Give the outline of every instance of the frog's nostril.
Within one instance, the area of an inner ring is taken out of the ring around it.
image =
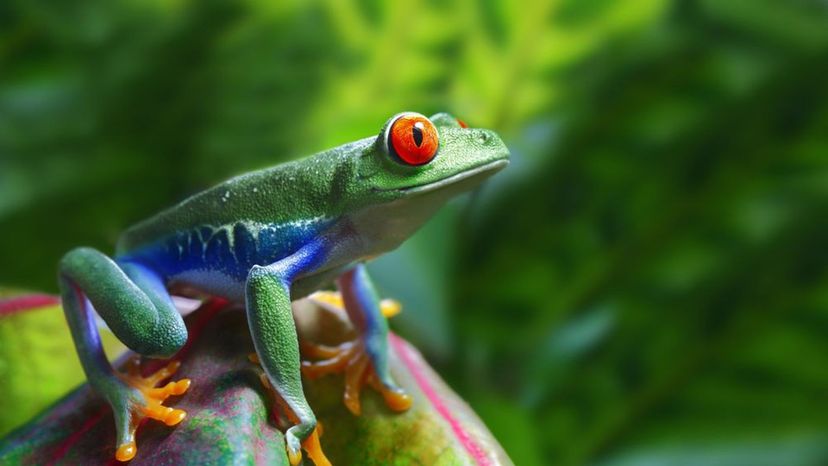
[[[490,138],[490,137],[488,133],[484,131],[480,131],[477,136],[478,141],[481,143],[487,143]]]

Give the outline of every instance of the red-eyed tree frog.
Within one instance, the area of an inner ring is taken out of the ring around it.
[[[301,461],[301,450],[315,431],[316,419],[303,394],[299,346],[290,303],[334,282],[341,293],[347,314],[360,335],[352,344],[320,351],[327,360],[304,364],[306,373],[321,373],[333,367],[348,367],[345,401],[350,410],[359,413],[359,389],[365,380],[380,392],[391,409],[403,411],[412,403],[388,371],[388,324],[381,311],[378,296],[363,264],[367,260],[396,248],[413,233],[448,199],[473,187],[508,165],[510,151],[493,131],[471,128],[444,112],[428,118],[408,111],[389,119],[378,134],[292,162],[238,176],[198,194],[124,231],[111,258],[96,250],[83,247],[68,252],[58,264],[63,307],[82,366],[92,387],[112,406],[117,434],[115,459],[127,461],[136,456],[135,427],[144,416],[172,425],[183,421],[185,412],[162,405],[167,396],[184,394],[191,382],[185,378],[157,389],[154,385],[175,372],[175,363],[149,377],[115,372],[102,349],[93,308],[122,342],[139,355],[154,358],[170,358],[187,340],[187,329],[169,294],[178,290],[194,290],[242,304],[246,310],[252,341],[268,382],[290,410],[293,424],[285,434],[287,454],[292,465]]]

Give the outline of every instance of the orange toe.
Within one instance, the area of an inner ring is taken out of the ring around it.
[[[163,422],[168,426],[173,426],[178,424],[183,421],[186,416],[186,412],[182,410],[178,409],[173,409],[165,417]]]
[[[306,451],[308,456],[316,466],[331,466],[331,464],[322,450],[320,441],[321,431],[321,424],[318,424],[310,436],[302,442],[302,448]]]
[[[412,399],[409,395],[391,390],[381,390],[381,393],[387,406],[392,410],[396,412],[403,412],[408,410],[412,404]]]
[[[325,359],[318,361],[302,361],[302,373],[309,378],[316,378],[333,373],[340,373],[345,370],[359,349],[353,342],[346,342],[338,346],[332,347],[307,343],[303,345],[304,355],[311,357],[320,357]]]
[[[401,305],[398,301],[391,299],[383,299],[380,303],[381,314],[382,313],[384,317],[389,318],[393,317],[400,313],[402,309]]]
[[[354,415],[359,416],[361,413],[361,406],[360,395],[365,382],[368,369],[370,362],[368,357],[363,353],[359,353],[359,355],[350,361],[345,371],[345,389],[343,397],[343,401],[346,406]]]
[[[129,461],[134,458],[137,452],[137,448],[134,441],[126,444],[122,445],[117,449],[116,454],[116,460],[123,462]]]
[[[190,388],[191,384],[191,379],[181,379],[173,384],[171,390],[171,394],[176,396],[184,394]]]
[[[301,451],[298,451],[294,452],[288,451],[288,458],[291,465],[291,466],[295,466],[299,465],[302,460],[302,456]]]

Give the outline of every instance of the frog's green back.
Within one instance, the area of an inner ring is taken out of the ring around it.
[[[179,232],[186,231],[203,226],[215,226],[228,225],[239,222],[255,222],[265,224],[279,224],[310,219],[335,217],[339,214],[346,197],[344,192],[336,192],[337,178],[351,164],[354,154],[370,149],[373,138],[368,138],[295,161],[240,175],[194,195],[125,231],[119,239],[117,250],[119,254],[131,251],[141,246]]]

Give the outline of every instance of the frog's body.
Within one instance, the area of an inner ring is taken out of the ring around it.
[[[390,404],[404,410],[408,400],[387,373],[387,323],[380,313],[377,297],[361,262],[397,247],[449,198],[475,185],[507,164],[508,152],[495,134],[485,130],[462,128],[456,120],[442,113],[429,120],[415,114],[402,114],[390,119],[380,136],[367,138],[304,159],[239,176],[197,195],[127,230],[120,238],[114,260],[86,247],[73,250],[61,261],[61,281],[65,311],[88,379],[112,404],[118,430],[119,460],[134,456],[134,423],[141,413],[172,425],[182,420],[185,413],[158,405],[156,412],[146,408],[148,395],[117,379],[103,356],[87,302],[92,304],[124,343],[140,354],[158,357],[172,356],[186,340],[186,330],[169,297],[169,289],[195,290],[245,304],[256,351],[270,383],[292,410],[297,424],[286,433],[291,462],[298,461],[300,442],[310,436],[316,421],[302,394],[297,341],[289,303],[335,280],[345,299],[346,310],[361,334],[360,350],[348,353],[362,370],[373,371],[375,384]],[[426,163],[407,164],[397,146],[413,143],[413,156],[431,156]],[[358,413],[359,397],[346,392],[346,405]],[[423,144],[423,129],[433,131],[433,150]],[[170,388],[164,397],[186,389],[180,384]],[[306,367],[311,371],[326,367],[324,362]],[[368,380],[360,373],[356,379]]]

